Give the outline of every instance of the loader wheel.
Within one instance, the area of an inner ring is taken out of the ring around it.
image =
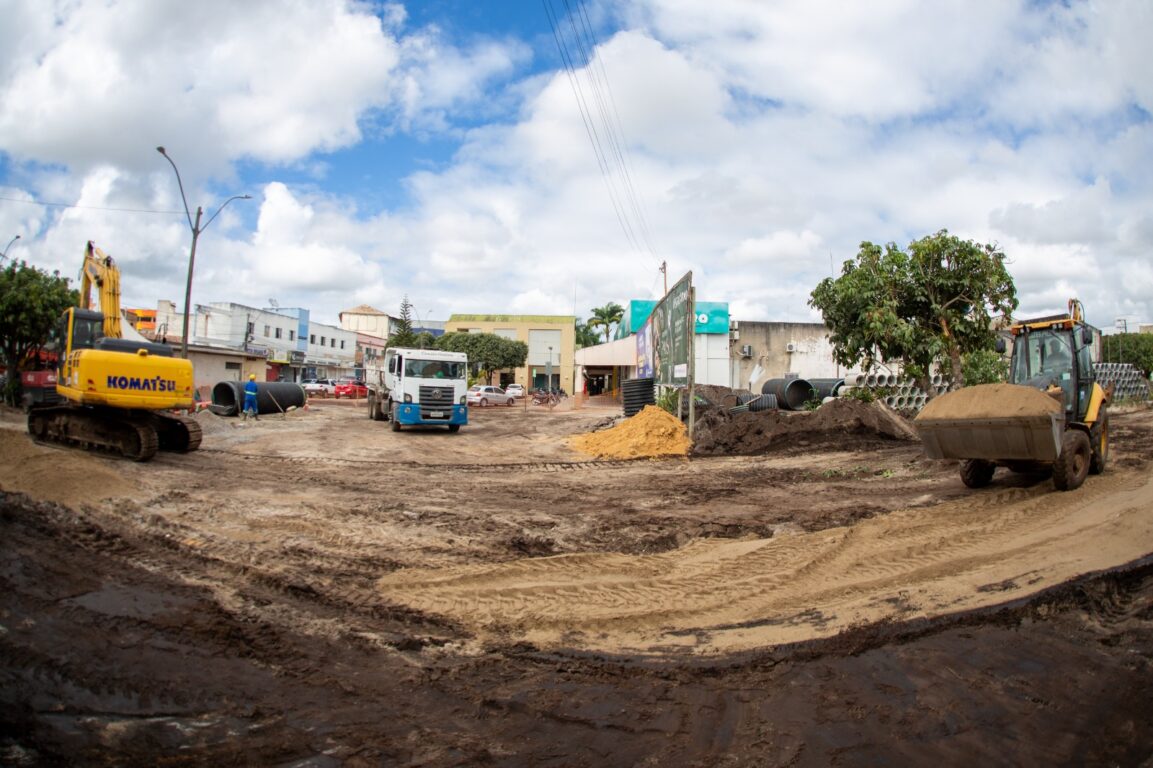
[[[1089,473],[1095,475],[1103,473],[1108,463],[1109,447],[1109,431],[1108,414],[1106,408],[1102,406],[1097,420],[1090,431],[1090,439],[1092,447],[1092,454],[1089,467]]]
[[[996,466],[991,462],[979,459],[963,460],[960,466],[961,479],[968,488],[981,488],[986,486],[991,482]]]
[[[1057,490],[1065,491],[1074,490],[1081,486],[1088,473],[1092,457],[1089,435],[1079,429],[1069,429],[1064,433],[1061,452],[1053,466],[1053,482]]]

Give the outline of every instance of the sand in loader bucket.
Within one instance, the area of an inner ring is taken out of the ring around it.
[[[916,422],[944,419],[972,419],[1043,415],[1063,411],[1062,401],[1038,389],[1012,384],[987,384],[968,387],[936,397],[925,405],[916,418]]]
[[[936,459],[960,459],[1053,461],[1060,452],[1064,420],[1064,408],[1061,400],[1037,389],[1013,384],[991,384],[971,386],[933,398],[921,411],[914,421],[928,457]]]

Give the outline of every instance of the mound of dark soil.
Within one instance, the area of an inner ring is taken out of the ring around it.
[[[874,444],[877,440],[890,441],[914,441],[919,438],[905,419],[881,402],[865,403],[858,400],[839,398],[826,403],[814,411],[795,412],[773,411],[730,413],[727,407],[705,406],[699,410],[694,432],[692,453],[696,455],[752,455],[804,445],[836,443],[849,450]]]

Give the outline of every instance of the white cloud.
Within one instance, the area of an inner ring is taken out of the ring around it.
[[[182,298],[190,232],[182,214],[130,214],[106,209],[183,210],[170,169],[153,149],[164,143],[180,165],[190,200],[211,212],[234,191],[263,190],[259,200],[232,203],[201,239],[194,300],[304,305],[327,322],[359,302],[393,312],[406,294],[427,321],[456,312],[568,312],[660,294],[664,261],[670,282],[692,269],[701,300],[728,301],[739,320],[815,320],[806,300],[814,285],[868,240],[903,244],[945,228],[964,238],[998,243],[1009,256],[1025,313],[1062,308],[1071,291],[1083,299],[1091,321],[1108,324],[1117,313],[1153,318],[1149,252],[1153,251],[1153,82],[1145,74],[1153,8],[1142,0],[1058,4],[889,0],[858,7],[830,1],[652,0],[600,3],[589,14],[605,31],[574,84],[565,71],[536,71],[533,63],[556,56],[522,41],[481,36],[456,44],[434,25],[415,30],[399,5],[375,6],[337,0],[253,5],[214,0],[200,4],[10,0],[6,9],[23,34],[0,30],[10,56],[0,63],[1,196],[65,202],[81,208],[48,209],[0,200],[0,235],[22,233],[20,250],[74,273],[87,238],[120,255],[133,301]],[[338,186],[356,175],[390,185],[397,164],[410,168],[383,208]],[[590,142],[590,131],[601,139],[603,169]]]

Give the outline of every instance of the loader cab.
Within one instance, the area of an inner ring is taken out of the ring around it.
[[[1081,420],[1085,414],[1094,379],[1092,360],[1092,334],[1084,325],[1076,325],[1071,328],[1056,326],[1037,328],[1026,327],[1015,337],[1009,377],[1011,383],[1047,390],[1057,387],[1061,389],[1067,420]]]

